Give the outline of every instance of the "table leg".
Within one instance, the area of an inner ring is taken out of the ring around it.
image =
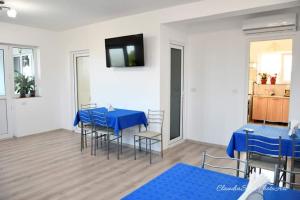
[[[83,150],[83,124],[81,121],[81,153]]]
[[[119,144],[119,140],[120,138],[118,136],[117,141],[117,158],[119,161],[119,155],[120,151]]]
[[[146,155],[148,152],[148,139],[146,137]]]
[[[287,181],[286,186],[288,188],[292,187],[291,186],[290,184],[287,184],[292,181],[293,181],[293,176],[292,178],[290,173],[286,173],[286,183]],[[293,165],[292,160],[289,156],[287,159],[287,164],[286,169],[287,171],[291,171],[293,166],[291,165]]]
[[[139,139],[139,150],[141,153],[141,138],[140,135],[138,141]]]
[[[238,160],[237,163],[237,169],[240,169],[240,161]],[[237,151],[237,159],[239,159],[240,159],[240,151]],[[236,171],[236,176],[239,177],[239,171]]]
[[[91,133],[91,155],[93,155],[93,130]]]
[[[149,146],[150,156],[150,164],[152,164],[152,150],[151,146],[152,142],[151,144],[151,138],[149,138],[150,142]]]
[[[110,135],[108,132],[107,137],[107,158],[109,161],[109,155],[110,145],[109,147],[110,141]]]
[[[123,131],[122,130],[120,131],[121,137],[120,135],[121,139],[120,137],[121,141],[121,144],[120,151],[122,155],[122,143]]]
[[[134,158],[136,161],[136,136],[134,134]]]

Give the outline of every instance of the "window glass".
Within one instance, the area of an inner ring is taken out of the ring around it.
[[[25,80],[23,79],[18,79],[18,77],[23,77],[33,81],[34,83],[35,76],[35,72],[34,53],[34,49],[30,48],[19,48],[15,47],[14,49],[13,47],[13,60],[15,79],[16,93],[20,93],[17,88],[19,88],[18,87],[20,80]],[[34,86],[30,87],[32,88],[36,87]]]
[[[284,54],[283,57],[283,79],[285,82],[289,82],[291,81],[292,65],[292,55],[290,54]]]

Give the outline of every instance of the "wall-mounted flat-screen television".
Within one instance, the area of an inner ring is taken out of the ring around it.
[[[107,67],[133,67],[144,66],[144,51],[143,38],[143,34],[138,34],[136,35],[132,35],[114,38],[111,38],[105,39],[106,57],[106,61]]]

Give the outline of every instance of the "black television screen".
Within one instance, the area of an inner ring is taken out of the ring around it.
[[[136,34],[138,35],[133,35],[114,38],[105,39],[106,55],[106,61],[107,67],[129,67],[144,66],[144,55],[143,38],[143,34]]]

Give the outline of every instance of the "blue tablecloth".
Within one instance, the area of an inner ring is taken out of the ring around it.
[[[228,156],[233,157],[234,157],[234,150],[241,152],[245,152],[246,150],[246,135],[245,131],[242,130],[245,128],[249,128],[254,130],[253,134],[258,136],[262,136],[272,138],[277,138],[282,137],[282,155],[285,156],[291,156],[292,154],[292,142],[293,138],[292,138],[288,135],[289,129],[286,127],[269,126],[265,125],[247,124],[233,133],[233,134],[227,148],[227,152]],[[300,130],[298,129],[295,136],[298,140],[300,137]]]
[[[179,163],[159,176],[133,192],[122,199],[125,200],[224,200],[235,200],[239,198],[247,186],[248,180],[200,168],[180,163]],[[267,188],[264,192],[264,198],[265,200],[300,199],[300,192],[291,190],[284,188],[279,191],[277,187],[271,186],[267,186]]]
[[[113,111],[108,112],[107,108],[102,107],[102,108],[91,109],[95,111],[94,113],[95,117],[97,117],[96,113],[98,112],[103,113],[103,112],[107,114],[107,121],[108,127],[114,129],[115,134],[118,135],[120,130],[138,125],[142,125],[147,126],[147,119],[144,112],[140,111],[127,110],[123,109],[116,109]],[[76,126],[81,122],[85,123],[89,123],[91,122],[88,110],[81,110],[77,112],[74,122],[74,126]],[[97,119],[95,119],[95,122],[97,122]]]

